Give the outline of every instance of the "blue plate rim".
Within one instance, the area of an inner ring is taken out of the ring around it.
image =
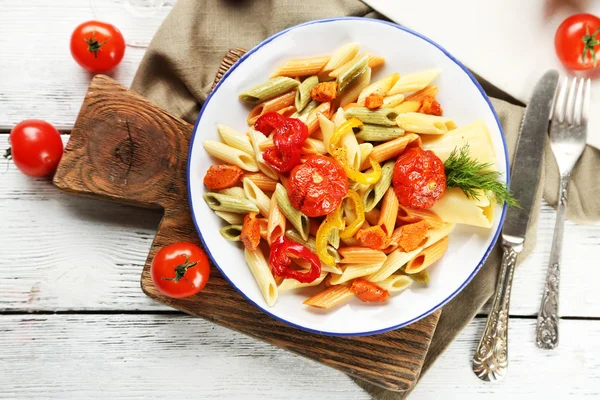
[[[198,126],[204,112],[212,97],[216,93],[220,86],[241,63],[259,49],[280,36],[294,29],[310,25],[347,20],[369,21],[390,26],[413,35],[433,45],[465,72],[479,91],[483,98],[487,103],[497,123],[503,143],[506,166],[506,181],[510,186],[510,168],[508,156],[508,150],[502,126],[489,98],[477,80],[465,66],[440,45],[423,35],[410,29],[388,21],[362,17],[337,17],[310,21],[290,27],[275,34],[264,40],[243,55],[223,76],[207,97],[197,117],[190,141],[188,155],[187,174],[186,178],[187,182],[188,200],[194,226],[208,255],[215,266],[232,287],[249,302],[267,315],[276,320],[303,331],[327,336],[346,337],[368,336],[387,332],[402,328],[428,316],[449,302],[468,285],[484,264],[496,244],[503,226],[508,205],[503,206],[499,225],[489,246],[477,266],[465,281],[452,293],[444,300],[429,310],[410,320],[390,327],[377,330],[351,333],[344,333],[314,330],[294,323],[275,315],[268,310],[252,300],[231,281],[217,263],[205,242],[199,227],[191,198],[190,175],[191,162],[190,162]]]

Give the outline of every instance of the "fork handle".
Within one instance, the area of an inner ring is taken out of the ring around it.
[[[567,197],[570,174],[561,175],[558,199],[557,213],[550,257],[545,287],[538,316],[536,332],[536,342],[538,347],[549,350],[555,349],[558,345],[558,328],[559,318],[558,314],[559,298],[560,265],[564,228],[565,217],[567,202]]]

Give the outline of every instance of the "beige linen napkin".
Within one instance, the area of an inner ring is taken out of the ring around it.
[[[363,16],[375,18],[384,18],[358,0],[302,0],[179,0],[155,36],[136,75],[132,88],[163,108],[193,123],[216,75],[220,63],[228,49],[239,47],[249,49],[265,38],[290,26],[311,20],[339,16]],[[468,324],[493,293],[500,262],[498,245],[481,270],[472,281],[458,296],[445,306],[424,365],[423,374],[464,327]],[[596,171],[600,166],[600,151],[588,146],[574,173],[569,192],[568,218],[578,222],[600,219],[600,174]],[[524,108],[493,98],[493,104],[502,124],[512,160]],[[542,196],[551,204],[556,204],[559,173],[552,154],[546,142],[545,165],[538,193],[537,210]],[[367,383],[356,381],[375,398],[388,399],[399,399],[400,394],[384,390]],[[535,229],[538,213],[536,211],[527,239],[527,247],[521,260],[535,244]]]

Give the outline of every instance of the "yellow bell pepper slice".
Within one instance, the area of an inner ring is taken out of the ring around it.
[[[345,122],[337,128],[330,139],[329,144],[329,154],[333,154],[336,148],[338,143],[341,139],[344,134],[353,128],[362,126],[364,124],[358,119],[354,117]]]
[[[361,198],[358,193],[352,190],[348,190],[348,192],[344,199],[349,199],[353,201],[355,208],[356,218],[350,225],[346,226],[344,230],[340,232],[340,238],[345,239],[353,237],[357,231],[361,228],[365,220],[364,205]]]
[[[316,236],[316,245],[317,255],[324,264],[331,266],[335,266],[335,258],[327,252],[328,241],[330,232],[334,229],[339,229],[340,231],[344,228],[344,224],[342,217],[341,204],[333,213],[329,214],[318,228]]]

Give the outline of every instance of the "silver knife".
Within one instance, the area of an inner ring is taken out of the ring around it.
[[[509,308],[512,280],[518,254],[523,250],[526,232],[528,227],[541,172],[543,155],[551,111],[559,76],[558,71],[550,70],[544,74],[535,86],[531,99],[525,111],[512,165],[510,188],[521,208],[508,208],[502,232],[502,244],[503,254],[501,268],[491,310],[489,314],[483,334],[472,360],[472,368],[476,375],[484,381],[498,381],[506,375],[508,364],[508,324]]]

